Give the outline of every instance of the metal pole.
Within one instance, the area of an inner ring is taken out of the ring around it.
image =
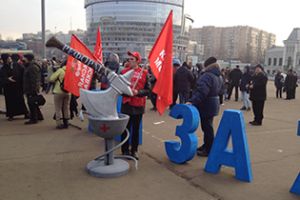
[[[41,15],[42,21],[41,19],[42,23],[42,54],[43,58],[46,58],[46,53],[45,38],[45,0],[41,0],[41,8],[42,14],[41,12],[42,17]]]

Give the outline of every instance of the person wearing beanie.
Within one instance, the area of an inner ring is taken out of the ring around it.
[[[255,73],[253,76],[249,86],[250,92],[250,100],[252,101],[252,105],[254,117],[254,121],[249,122],[251,125],[258,126],[262,125],[263,115],[264,106],[267,94],[266,88],[268,79],[266,75],[263,70],[263,68],[260,64],[255,67]]]
[[[244,73],[242,75],[239,87],[240,87],[242,102],[243,100],[243,105],[241,109],[239,110],[243,110],[250,111],[251,109],[251,103],[249,99],[249,89],[248,87],[252,78],[252,76],[250,72],[250,68],[249,66],[245,66],[244,69]]]
[[[297,84],[297,75],[295,75],[292,69],[289,69],[287,73],[287,75],[284,82],[284,86],[286,93],[286,100],[296,99],[295,98],[295,96]]]
[[[178,97],[178,88],[175,81],[175,75],[178,69],[180,68],[181,64],[180,60],[176,58],[174,58],[173,61],[173,101],[171,105],[170,106],[170,110],[174,105],[175,107]]]
[[[38,122],[38,120],[43,120],[43,117],[38,105],[37,105],[36,101],[39,91],[40,93],[41,80],[41,76],[40,67],[34,62],[34,58],[33,54],[25,54],[24,57],[24,63],[25,67],[23,79],[23,86],[24,94],[26,95],[27,99],[28,106],[30,111],[30,117],[29,121],[25,122],[26,125],[39,123]]]
[[[54,95],[55,116],[56,124],[56,129],[64,129],[68,128],[69,124],[68,120],[70,119],[70,103],[71,97],[70,93],[62,88],[62,84],[64,81],[66,68],[67,60],[65,60],[62,64],[60,68],[58,69],[50,76],[49,81],[53,83],[54,83],[53,93]]]
[[[1,58],[3,62],[3,64],[8,63],[6,62],[11,62],[11,56],[9,54],[5,53],[3,53],[2,55],[1,53]]]
[[[243,73],[242,72],[239,67],[239,65],[236,65],[236,69],[235,67],[229,74],[229,81],[228,96],[228,100],[230,100],[233,89],[235,89],[235,101],[238,101],[239,97],[239,87],[241,78]]]
[[[209,57],[204,63],[204,67],[206,67],[217,62],[217,59],[214,57]]]
[[[32,62],[34,59],[34,55],[30,53],[26,54],[23,56],[30,62]]]
[[[18,62],[20,58],[21,57],[17,54],[12,54],[11,57],[13,62]]]
[[[182,104],[186,103],[190,97],[190,93],[194,84],[194,77],[191,70],[190,71],[189,67],[186,62],[184,62],[181,67],[178,68],[175,73],[174,80],[174,87],[179,97],[179,103]]]
[[[204,63],[204,68],[205,66],[204,72],[196,82],[196,87],[193,92],[191,98],[187,104],[191,104],[195,106],[198,110],[200,115],[201,123],[201,128],[204,134],[204,141],[202,146],[197,149],[197,155],[207,157],[210,151],[214,140],[214,136],[213,121],[214,117],[218,115],[220,105],[219,96],[222,90],[223,83],[219,66],[215,57],[209,57]]]

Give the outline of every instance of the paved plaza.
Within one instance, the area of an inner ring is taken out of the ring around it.
[[[115,200],[119,199],[130,200],[134,199],[153,200],[161,200],[165,199],[176,200],[212,200],[216,199],[233,200],[264,200],[268,199],[279,200],[300,199],[295,195],[288,192],[300,170],[300,138],[296,135],[298,120],[300,116],[300,95],[298,90],[296,100],[276,99],[273,82],[269,81],[268,88],[268,97],[265,108],[265,118],[262,126],[255,127],[248,124],[253,118],[253,112],[244,112],[253,176],[253,181],[250,183],[240,182],[234,178],[234,169],[227,167],[222,167],[219,174],[214,175],[204,172],[206,158],[195,157],[187,163],[182,165],[173,164],[168,160],[164,147],[164,140],[176,139],[175,132],[176,125],[181,124],[181,120],[170,118],[167,113],[160,117],[157,112],[150,111],[151,105],[147,102],[147,111],[143,119],[143,144],[139,151],[140,158],[138,170],[134,169],[134,163],[130,161],[131,168],[128,174],[122,177],[109,179],[94,178],[85,172],[85,165],[103,152],[104,140],[87,132],[87,119],[83,123],[77,119],[72,120],[72,124],[82,127],[82,131],[72,127],[66,130],[55,130],[55,122],[52,118],[54,113],[53,96],[50,94],[46,95],[47,103],[42,109],[45,120],[35,125],[25,126],[22,116],[13,121],[7,121],[4,115],[0,115],[0,200]],[[240,109],[242,102],[228,101],[221,109],[221,114],[225,109]],[[199,126],[197,132],[199,139],[199,143],[202,143],[202,133]],[[214,125],[216,131],[222,114],[216,118]],[[4,97],[0,95],[0,108],[4,108]]]

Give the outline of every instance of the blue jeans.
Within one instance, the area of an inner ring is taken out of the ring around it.
[[[242,101],[243,101],[243,105],[246,109],[251,108],[251,103],[249,99],[249,93],[248,93],[245,91],[241,91]]]

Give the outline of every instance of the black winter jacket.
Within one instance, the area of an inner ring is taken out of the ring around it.
[[[197,81],[195,90],[193,92],[192,97],[190,100],[194,106],[196,106],[198,109],[201,117],[208,118],[218,115],[220,103],[219,102],[219,96],[223,83],[221,76],[220,78],[221,73],[219,68],[217,64],[212,64],[205,69],[205,71]]]
[[[30,62],[25,68],[24,72],[23,81],[23,89],[25,94],[35,94],[39,93],[41,82],[41,77],[40,68],[36,63]]]
[[[266,91],[266,87],[268,79],[264,72],[256,74],[252,77],[252,83],[253,87],[254,88],[250,89],[250,100],[253,101],[261,101],[266,100],[267,93]]]

